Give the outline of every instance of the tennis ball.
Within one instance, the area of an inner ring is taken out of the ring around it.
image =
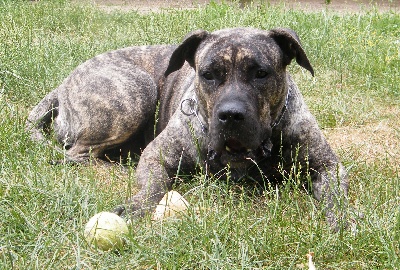
[[[100,212],[89,219],[89,220],[85,227],[84,232],[84,236],[88,243],[104,251],[120,249],[122,248],[125,242],[124,238],[128,233],[128,228],[126,223],[124,219],[113,213],[109,212]]]
[[[174,191],[169,191],[171,192],[166,193],[155,209],[152,219],[155,220],[161,220],[167,217],[179,217],[183,212],[187,210],[189,204],[178,192]]]

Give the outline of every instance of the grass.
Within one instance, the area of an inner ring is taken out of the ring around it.
[[[169,10],[158,13],[140,14],[136,12],[107,12],[88,4],[65,1],[22,1],[0,0],[0,180],[0,269],[299,269],[306,267],[305,253],[315,251],[315,263],[318,269],[400,269],[400,263],[400,119],[400,17],[398,13],[373,10],[359,14],[341,14],[325,11],[311,13],[295,10],[285,10],[283,6],[248,7],[240,10],[235,4],[211,4],[203,8],[183,11]],[[134,167],[62,166],[52,166],[47,163],[59,154],[51,148],[31,142],[24,128],[24,122],[31,108],[47,93],[59,84],[79,63],[104,51],[134,45],[168,43],[178,43],[187,32],[200,28],[211,30],[237,26],[249,26],[268,29],[277,26],[291,27],[299,33],[306,51],[316,71],[315,79],[295,64],[290,69],[320,125],[349,170],[351,201],[366,217],[358,222],[358,232],[355,236],[349,232],[332,233],[325,222],[321,210],[312,198],[297,185],[295,178],[276,187],[256,192],[249,186],[230,181],[221,182],[200,172],[192,177],[183,177],[176,188],[195,207],[203,209],[199,214],[190,214],[179,221],[158,223],[146,218],[133,222],[126,247],[120,254],[106,253],[91,249],[83,239],[83,226],[97,212],[111,209],[135,192]]]

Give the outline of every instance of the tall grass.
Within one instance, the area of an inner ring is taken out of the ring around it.
[[[183,219],[175,222],[151,222],[148,217],[133,222],[126,247],[121,254],[99,252],[90,248],[83,239],[83,226],[92,215],[121,203],[135,191],[134,168],[87,166],[49,165],[48,161],[58,157],[58,153],[50,147],[31,142],[24,128],[24,122],[29,111],[47,93],[57,86],[79,63],[104,51],[133,45],[171,43],[178,43],[187,32],[200,28],[212,31],[224,27],[249,26],[266,29],[281,26],[289,27],[297,31],[316,72],[315,79],[295,64],[289,67],[321,127],[328,130],[347,129],[384,122],[390,127],[392,144],[399,147],[400,53],[400,15],[392,12],[380,13],[374,10],[359,14],[341,14],[325,11],[313,13],[286,9],[282,6],[252,6],[242,9],[234,4],[212,4],[195,10],[169,10],[158,13],[107,12],[91,5],[67,1],[22,1],[0,0],[0,259],[0,269],[297,269],[306,265],[305,253],[315,251],[315,262],[318,269],[400,269],[400,198],[399,149],[386,149],[370,161],[359,154],[361,150],[357,145],[343,145],[337,150],[349,170],[351,203],[364,212],[365,218],[358,221],[358,232],[355,236],[350,232],[332,233],[325,222],[320,208],[308,194],[292,180],[275,187],[254,190],[251,185],[209,177],[201,173],[181,179],[175,189],[184,194],[193,207]],[[362,140],[377,135],[368,132]]]

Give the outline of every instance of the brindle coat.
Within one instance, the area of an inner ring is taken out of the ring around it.
[[[119,214],[123,212],[142,213],[144,209],[153,208],[171,186],[178,168],[192,170],[197,166],[207,163],[211,171],[218,172],[228,164],[236,178],[247,173],[260,179],[260,169],[266,178],[272,180],[282,173],[277,170],[279,163],[289,170],[295,158],[311,175],[313,193],[316,199],[325,202],[327,219],[335,228],[343,215],[340,206],[346,205],[348,185],[344,169],[319,129],[316,121],[307,108],[299,91],[286,69],[293,59],[314,76],[314,72],[295,32],[289,29],[278,28],[268,31],[246,28],[221,30],[211,33],[201,30],[190,33],[179,46],[161,46],[131,47],[102,54],[80,65],[60,86],[50,93],[33,109],[28,118],[27,125],[34,139],[44,140],[43,132],[54,118],[54,128],[58,141],[64,145],[68,160],[79,162],[87,160],[91,157],[102,158],[110,151],[120,148],[123,154],[143,148],[136,172],[136,176],[140,191],[129,200],[127,209],[122,206],[115,209]],[[155,139],[153,131],[155,114],[158,118]]]

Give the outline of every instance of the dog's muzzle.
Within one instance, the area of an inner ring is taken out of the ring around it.
[[[233,167],[242,167],[247,166],[248,163],[257,159],[257,157],[261,155],[263,143],[261,137],[260,126],[255,115],[245,103],[234,99],[223,102],[215,109],[213,119],[210,137],[210,148],[208,156],[210,160],[218,161],[224,165],[229,164]]]

